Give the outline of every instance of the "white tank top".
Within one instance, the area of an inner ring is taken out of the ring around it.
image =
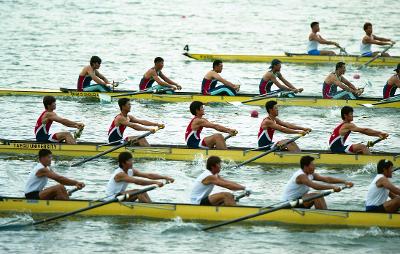
[[[371,44],[365,44],[361,41],[360,47],[360,51],[361,55],[365,53],[372,52],[371,48]]]
[[[389,190],[383,187],[378,188],[375,183],[381,178],[385,176],[382,174],[377,174],[369,186],[368,191],[366,198],[366,206],[379,206],[383,204],[388,199],[389,195]]]
[[[302,169],[300,169],[294,173],[288,182],[285,188],[284,193],[282,199],[284,201],[290,201],[301,197],[306,194],[309,190],[309,187],[303,184],[297,184],[296,182],[296,178],[300,175],[305,174]],[[309,180],[314,180],[313,175],[308,175]]]
[[[319,42],[314,40],[310,41],[309,39],[307,46],[307,52],[308,52],[312,50],[318,50]]]
[[[214,184],[205,185],[201,182],[207,177],[213,175],[209,170],[204,170],[203,173],[198,176],[195,181],[194,186],[191,193],[191,203],[194,204],[200,204],[201,200],[209,195],[212,191],[214,187]]]
[[[109,181],[108,182],[106,191],[106,195],[109,196],[115,195],[126,190],[128,184],[129,183],[124,181],[116,182],[115,179],[114,179],[116,175],[122,172],[124,172],[123,169],[119,168],[113,172],[113,173]],[[127,173],[128,176],[132,177],[133,175],[133,170],[131,169],[129,169]]]
[[[37,177],[36,174],[39,170],[45,168],[41,163],[37,163],[32,170],[29,175],[27,183],[26,183],[24,192],[27,193],[33,192],[36,191],[42,191],[47,184],[48,180],[48,177],[45,176],[41,177]]]

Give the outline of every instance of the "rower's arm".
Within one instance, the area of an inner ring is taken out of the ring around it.
[[[118,174],[113,179],[117,182],[125,181],[123,182],[133,183],[135,184],[144,186],[154,184],[159,184],[159,182],[158,181],[141,179],[142,178],[132,177],[128,176],[126,173],[122,172]]]
[[[66,177],[60,175],[46,168],[42,168],[44,169],[40,169],[36,174],[37,177],[47,177],[63,185],[74,186],[78,185],[79,183],[78,181],[70,179]]]
[[[174,179],[170,177],[157,174],[153,173],[147,173],[141,172],[137,170],[135,170],[135,176],[141,177],[153,180],[159,180],[163,179],[168,181],[170,182],[174,182]]]
[[[316,41],[317,41],[321,44],[332,45],[336,45],[337,43],[335,42],[326,40],[319,35],[320,36],[316,35],[312,35],[311,38]]]
[[[324,190],[333,189],[337,186],[331,185],[330,185],[318,183],[309,179],[306,175],[302,174],[303,175],[299,175],[296,179],[296,183],[299,184],[303,184],[307,186],[316,190]]]
[[[213,76],[213,78],[219,81],[225,85],[230,87],[234,89],[236,89],[236,85],[235,85],[229,81],[228,81],[221,77],[218,73],[214,73]]]
[[[169,87],[171,88],[175,88],[175,86],[171,84],[169,84],[169,83],[162,80],[160,78],[155,70],[152,70],[151,74],[152,78],[156,81],[158,85],[163,86]]]
[[[294,91],[295,89],[294,87],[294,89],[280,83],[279,80],[278,81],[274,75],[271,76],[271,81],[279,88],[282,90],[287,90]]]
[[[97,70],[95,70],[95,74],[102,80],[106,83],[108,84],[109,83],[108,79]]]
[[[376,40],[383,41],[388,42],[386,41],[391,41],[391,39],[382,37],[379,37],[375,35],[373,35],[374,39]]]
[[[296,90],[296,87],[295,87],[281,75],[280,74],[279,79],[288,87],[292,89],[290,90]]]
[[[69,127],[74,128],[80,129],[84,127],[85,126],[81,123],[76,122],[63,118],[62,118],[58,116],[54,113],[48,115],[48,119],[62,124],[65,126]]]
[[[380,40],[381,38],[376,36],[372,36],[374,37],[373,39],[369,37],[364,37],[363,42],[364,44],[368,44],[383,45],[391,45],[390,40],[389,41],[381,40]]]
[[[342,89],[349,92],[353,93],[358,92],[356,91],[350,87],[349,87],[340,81],[336,79],[332,82],[336,85]]]
[[[266,129],[269,127],[276,130],[280,131],[287,134],[300,134],[301,132],[297,130],[289,128],[286,127],[277,123],[275,123],[271,121],[264,121],[261,128]]]
[[[178,84],[167,77],[161,72],[160,73],[159,77],[165,81],[169,84],[177,86],[176,85]]]
[[[92,80],[98,84],[106,85],[106,82],[101,79],[101,78],[97,76],[95,71],[90,71],[87,73],[91,76]]]
[[[133,123],[138,123],[142,125],[149,126],[156,126],[161,127],[162,124],[160,124],[146,120],[138,119],[132,116],[129,116],[129,117]]]
[[[215,130],[226,133],[230,133],[234,131],[233,129],[227,128],[223,126],[218,124],[212,123],[205,119],[200,119],[200,120],[196,122],[196,125],[200,127],[209,128],[215,129]]]
[[[203,181],[203,183],[207,185],[212,184],[234,191],[239,190],[244,190],[245,188],[245,187],[237,183],[230,181],[224,179],[214,175],[206,177]]]
[[[399,188],[394,185],[386,178],[383,178],[378,180],[377,185],[379,187],[383,187],[387,189],[392,193],[396,195],[400,195],[400,188]]]
[[[345,129],[355,132],[357,132],[370,136],[375,136],[380,137],[388,134],[385,133],[380,131],[379,131],[368,128],[357,127],[355,124],[351,123],[346,125]]]
[[[329,183],[336,184],[341,183],[346,185],[350,185],[353,186],[353,183],[351,182],[346,181],[346,180],[334,177],[327,176],[323,176],[315,173],[313,175],[315,180],[324,182]]]
[[[350,82],[346,79],[347,78],[342,77],[342,82],[352,89],[355,90],[357,90],[357,88]]]
[[[276,119],[277,124],[281,125],[290,129],[297,130],[307,131],[311,131],[311,129],[310,128],[306,128],[299,126],[298,126],[294,124],[282,121],[280,119]]]

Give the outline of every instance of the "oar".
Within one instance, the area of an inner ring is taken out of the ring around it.
[[[254,96],[250,99],[243,101],[228,101],[226,102],[235,106],[239,106],[246,103],[255,101],[262,100],[267,98],[271,98],[278,97],[281,92],[279,91],[272,91],[274,92],[259,95],[255,96]]]
[[[239,202],[239,200],[243,198],[251,195],[251,191],[245,191],[239,195],[235,197],[235,201],[238,202]]]
[[[264,146],[250,149],[244,150],[244,152],[245,154],[251,151],[257,151],[269,149],[274,145],[272,144],[271,144]]]
[[[172,88],[168,88],[156,90],[155,90],[151,88],[141,91],[132,92],[115,95],[110,95],[102,93],[99,93],[99,97],[101,101],[107,102],[111,102],[112,98],[114,98],[128,96],[143,94],[150,93],[157,93],[174,90]]]
[[[344,53],[344,55],[348,55],[347,51],[344,49],[346,48],[344,48],[339,45],[337,45],[337,49],[338,48],[341,50],[339,51]]]
[[[238,133],[238,131],[236,131],[232,134],[230,134],[225,137],[224,136],[225,141],[230,138],[236,136]]]
[[[124,140],[125,139],[121,139],[116,141],[111,142],[98,145],[97,146],[97,147],[108,146],[122,143]]]
[[[68,195],[70,196],[75,192],[81,189],[78,188],[76,187],[72,189],[67,191]]]
[[[239,164],[232,168],[235,169],[236,169],[242,166],[252,162],[273,152],[277,150],[285,148],[287,145],[295,141],[305,135],[300,135],[291,139],[280,145],[276,145],[276,146],[265,152],[247,160]]]
[[[377,59],[382,56],[383,52],[384,53],[393,47],[394,44],[392,44],[387,47],[381,52],[367,62],[359,67],[358,69],[360,70],[360,69],[364,68],[369,65],[369,64]]]
[[[30,226],[34,226],[46,223],[63,218],[70,216],[90,210],[103,206],[107,205],[114,202],[121,202],[126,200],[133,196],[153,190],[157,188],[157,186],[152,186],[147,188],[136,191],[131,191],[124,194],[118,196],[110,200],[99,203],[92,206],[90,206],[73,211],[66,213],[58,215],[52,217],[37,221],[24,224],[15,224],[2,226],[1,225],[0,230],[9,229],[17,229],[26,227]]]
[[[112,152],[120,148],[128,145],[128,144],[146,137],[154,133],[150,131],[144,134],[137,137],[133,140],[129,141],[124,141],[123,143],[113,147],[92,157],[88,158],[85,159],[79,162],[72,164],[71,167],[75,167],[87,162],[93,160],[111,152]],[[162,128],[164,127],[159,127],[154,130],[157,131]]]
[[[400,170],[400,167],[396,168],[391,171],[394,172]]]
[[[367,143],[367,147],[373,147],[373,146],[381,141],[387,139],[385,138],[378,138],[380,139],[376,139],[375,141],[368,141]]]
[[[267,210],[262,210],[259,212],[245,216],[235,219],[219,223],[211,226],[205,227],[201,230],[205,231],[238,222],[246,220],[266,214],[274,212],[282,209],[293,208],[297,206],[305,203],[322,197],[327,196],[334,192],[333,190],[329,191],[322,192],[318,194],[307,197],[291,201],[288,201],[281,205]],[[345,186],[340,189],[350,188],[346,186]],[[266,207],[262,209],[266,209],[268,207]]]
[[[400,95],[398,95],[385,99],[381,100],[375,103],[369,104],[358,104],[363,106],[365,107],[372,108],[375,106],[382,105],[382,104],[386,104],[395,103],[400,101]]]

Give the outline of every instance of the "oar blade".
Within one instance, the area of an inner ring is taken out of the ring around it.
[[[361,105],[368,108],[372,108],[375,106],[372,104],[359,104]]]
[[[111,96],[107,94],[103,93],[99,93],[98,95],[100,100],[100,102],[105,103],[110,103],[112,100]]]

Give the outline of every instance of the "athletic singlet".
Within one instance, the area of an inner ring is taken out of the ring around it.
[[[118,114],[113,120],[111,124],[108,132],[108,136],[109,142],[114,142],[123,139],[123,134],[127,126],[123,125],[116,126],[115,121],[115,119],[121,114]]]
[[[263,129],[262,126],[262,124],[265,119],[268,119],[273,120],[268,117],[266,117],[261,123],[258,134],[258,145],[259,147],[263,147],[269,145],[273,143],[273,136],[275,131],[276,130],[269,127],[266,128],[268,129]],[[275,120],[274,122],[276,122]]]
[[[314,178],[313,174],[308,175],[304,173],[303,169],[298,169],[292,176],[286,185],[285,188],[282,198],[282,201],[291,201],[300,198],[308,192],[310,188],[306,185],[302,184],[298,184],[296,181],[297,177],[303,174],[307,176],[311,182]]]
[[[369,56],[370,53],[372,53],[371,46],[371,44],[364,44],[362,41],[364,40],[361,40],[360,48],[360,52],[362,56]],[[373,39],[373,35],[372,35],[369,37]]]
[[[263,80],[265,79],[263,78],[262,77],[259,86],[259,93],[262,94],[266,94],[271,92],[271,88],[274,83],[273,82],[271,79],[267,80]],[[278,72],[274,73],[273,71],[272,73],[276,78],[280,76],[280,73]]]
[[[85,75],[87,76],[79,76],[77,83],[77,90],[81,92],[85,88],[89,86],[90,86],[91,80],[92,82],[92,77],[89,75]]]
[[[43,123],[43,120],[45,113],[48,111],[44,110],[46,111],[42,112],[37,121],[34,129],[36,140],[40,142],[58,142],[58,140],[56,134],[50,134],[49,131],[53,121],[49,120],[45,123]]]
[[[119,193],[125,192],[128,184],[129,183],[124,181],[116,182],[115,180],[115,176],[120,173],[125,171],[121,168],[119,168],[115,170],[112,175],[108,182],[106,190],[106,195],[108,196],[115,195]],[[126,174],[130,177],[132,177],[134,174],[132,169],[129,169]]]
[[[343,136],[340,135],[340,130],[343,125],[346,122],[343,122],[337,126],[333,131],[333,132],[330,137],[329,142],[330,149],[332,152],[339,153],[351,153],[353,152],[352,145],[345,145],[345,143],[351,133],[351,131],[349,131]]]
[[[45,176],[41,177],[36,176],[37,172],[45,167],[39,161],[32,170],[29,175],[28,180],[25,186],[24,192],[25,194],[33,192],[39,192],[43,190],[47,184],[48,182],[48,177]]]
[[[194,117],[190,122],[186,129],[185,135],[185,139],[187,146],[193,148],[197,148],[201,147],[204,148],[208,148],[204,140],[202,140],[200,136],[202,131],[203,127],[202,127],[197,130],[193,130],[191,124],[192,126],[192,122],[198,117]]]
[[[218,82],[218,80],[214,79],[210,80],[203,78],[201,92],[204,95],[210,95],[210,90],[214,89],[216,86]]]
[[[325,99],[329,99],[333,98],[333,94],[334,96],[337,92],[337,85],[333,83],[329,84],[327,84],[324,80],[323,85],[322,92],[324,100]],[[341,82],[341,77],[338,77],[336,73],[331,73],[335,75],[340,82]]]
[[[387,81],[383,89],[383,98],[385,99],[395,96],[396,91],[398,87],[397,86],[397,85],[393,83],[392,85],[389,85],[388,81]],[[397,77],[400,81],[400,78],[398,74],[396,74]]]
[[[383,187],[378,187],[376,186],[376,182],[384,176],[383,174],[377,174],[369,186],[366,198],[366,206],[379,206],[384,204],[387,200],[389,196],[389,189],[387,189]]]
[[[315,40],[308,40],[307,48],[307,52],[309,52],[313,50],[318,50],[319,42]]]
[[[213,175],[209,170],[205,170],[196,178],[194,186],[191,193],[190,200],[192,204],[200,204],[201,200],[204,198],[209,196],[212,191],[214,187],[214,184],[212,184],[206,185],[201,182],[207,177]]]
[[[152,76],[149,78],[145,78],[145,75],[144,75],[141,80],[139,85],[139,89],[141,90],[145,90],[151,88],[153,84],[155,81]],[[157,71],[157,75],[159,76],[161,72],[162,71]]]

